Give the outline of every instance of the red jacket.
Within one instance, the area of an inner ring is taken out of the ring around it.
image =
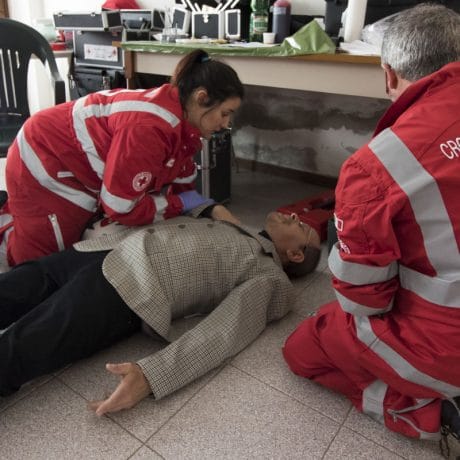
[[[142,225],[181,214],[182,204],[176,194],[193,187],[196,171],[193,155],[201,148],[200,132],[185,121],[176,88],[167,84],[153,90],[123,90],[103,91],[91,94],[84,98],[39,112],[29,119],[23,127],[23,136],[18,137],[18,147],[21,159],[40,184],[51,192],[50,200],[56,199],[56,209],[62,209],[63,197],[92,213],[100,206],[111,219],[126,225]],[[28,205],[21,201],[17,214],[33,214],[34,203],[30,203],[30,209],[23,209]],[[11,207],[15,207],[15,196],[10,196]],[[20,174],[15,170],[9,170],[8,174]]]
[[[459,197],[460,159],[460,62],[455,62],[411,85],[392,105],[379,123],[373,140],[348,159],[342,167],[336,192],[336,224],[340,244],[331,252],[329,264],[334,277],[333,284],[342,309],[349,313],[358,348],[364,344],[370,351],[360,355],[361,364],[400,392],[417,398],[448,397],[460,395],[460,232],[460,201]]]

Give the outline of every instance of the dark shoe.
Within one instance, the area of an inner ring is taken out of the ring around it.
[[[456,397],[452,400],[443,400],[441,408],[441,426],[447,431],[455,438],[460,440],[460,397]]]
[[[2,207],[6,202],[8,198],[8,195],[6,191],[2,190],[0,190],[0,207]]]
[[[441,454],[447,459],[451,458],[451,450],[458,450],[460,437],[460,395],[450,400],[443,400],[441,407],[441,435],[440,446]],[[451,444],[454,444],[455,449],[451,449]],[[458,458],[457,456],[452,458]]]

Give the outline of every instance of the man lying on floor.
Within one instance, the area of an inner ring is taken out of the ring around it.
[[[236,223],[236,218],[221,205],[203,205],[194,209],[189,217],[183,216],[138,229],[128,229],[118,233],[78,243],[71,249],[20,265],[0,276],[0,329],[8,328],[0,337],[0,395],[5,396],[19,389],[22,384],[38,376],[52,372],[72,362],[90,355],[142,329],[147,329],[170,342],[165,348],[134,363],[107,364],[108,371],[122,376],[122,381],[107,400],[90,402],[90,407],[99,415],[131,407],[150,394],[159,399],[182,387],[242,350],[262,332],[268,322],[282,317],[289,311],[292,287],[287,275],[298,276],[314,270],[319,260],[319,237],[312,228],[299,222],[298,216],[270,213],[267,217],[264,230],[256,234]],[[207,315],[192,329],[178,337],[172,320],[199,313]]]

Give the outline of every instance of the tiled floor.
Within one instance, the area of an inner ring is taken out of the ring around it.
[[[283,320],[271,325],[254,343],[229,362],[173,395],[157,402],[147,398],[133,410],[98,418],[85,408],[88,400],[102,397],[115,387],[117,381],[106,373],[103,363],[134,360],[158,349],[160,345],[139,334],[87,360],[76,363],[55,375],[43,377],[25,386],[15,396],[0,400],[0,459],[111,459],[321,459],[440,459],[437,443],[415,441],[391,433],[370,419],[355,411],[346,399],[292,374],[287,369],[279,352],[284,339],[307,314],[333,298],[324,248],[322,259],[316,272],[295,284],[296,299],[292,312]],[[321,187],[242,170],[234,175],[233,199],[229,207],[252,227],[258,228],[267,211],[320,191]]]

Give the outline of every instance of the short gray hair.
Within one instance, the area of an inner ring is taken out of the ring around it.
[[[417,80],[438,70],[446,64],[460,60],[460,14],[441,5],[424,3],[403,11],[395,16],[384,33],[381,56],[382,64],[387,64],[403,78],[412,82]]]

